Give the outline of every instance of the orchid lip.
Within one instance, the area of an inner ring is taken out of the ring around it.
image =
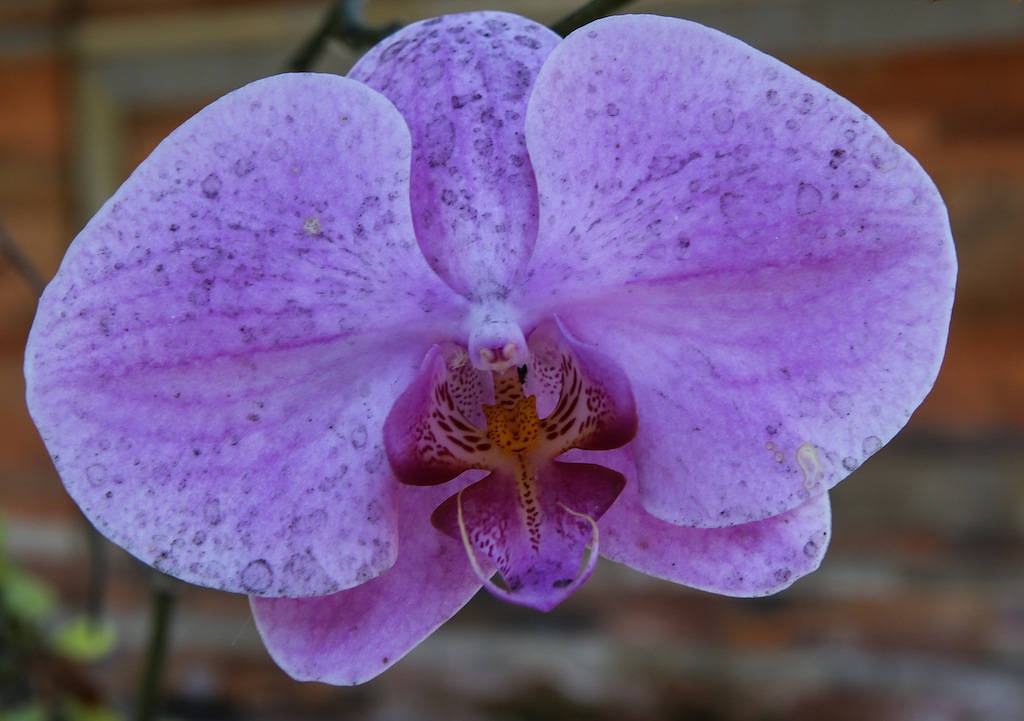
[[[504,370],[468,368],[448,361],[463,356],[462,348],[432,350],[417,380],[396,403],[385,426],[387,454],[398,479],[415,485],[441,483],[471,468],[491,471],[489,476],[448,498],[431,517],[436,528],[463,544],[472,568],[487,589],[506,600],[547,611],[585,582],[597,560],[597,520],[610,507],[626,482],[620,474],[591,464],[567,464],[554,460],[571,448],[616,448],[628,442],[636,431],[636,411],[629,384],[619,369],[594,348],[574,340],[557,320],[544,321],[529,337],[527,363],[512,362]],[[488,579],[495,569],[508,587],[503,590]],[[483,425],[470,419],[482,415]],[[538,406],[548,409],[542,418]]]

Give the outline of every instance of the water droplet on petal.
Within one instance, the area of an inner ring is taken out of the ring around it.
[[[812,111],[815,103],[815,99],[813,95],[809,93],[804,93],[801,97],[797,109],[800,114],[807,115]]]
[[[742,205],[742,196],[731,192],[725,192],[720,197],[719,201],[721,213],[727,218],[731,218],[739,213]]]
[[[219,176],[215,173],[211,173],[201,182],[201,190],[206,197],[211,199],[216,198],[220,191],[222,186],[222,182]]]
[[[250,158],[241,158],[236,161],[233,169],[236,176],[240,178],[244,177],[255,170],[255,164]]]
[[[824,475],[824,470],[818,450],[813,444],[805,443],[798,448],[796,454],[797,463],[801,470],[804,476],[804,484],[805,488],[810,489],[817,485]]]
[[[661,260],[666,256],[667,249],[664,243],[657,243],[648,248],[647,253],[648,257],[654,260]]]
[[[358,449],[362,448],[366,445],[368,438],[368,432],[366,426],[360,425],[353,430],[351,436],[351,443],[354,448]]]
[[[895,169],[899,164],[900,158],[897,146],[891,140],[878,136],[873,136],[868,144],[868,151],[870,155],[872,164],[875,168],[881,172],[887,173]]]
[[[271,160],[275,161],[279,161],[283,159],[287,151],[288,146],[286,141],[282,138],[278,138],[270,145],[267,152]]]
[[[844,392],[838,392],[830,397],[828,404],[830,409],[837,415],[841,417],[847,417],[852,413],[853,407],[853,400],[851,396]]]
[[[208,499],[203,508],[203,519],[211,526],[215,526],[220,524],[223,520],[223,516],[221,511],[219,499],[215,498]]]
[[[249,563],[243,570],[241,574],[242,587],[248,592],[254,594],[264,593],[272,586],[274,574],[269,564],[265,559],[259,559]]]
[[[883,444],[880,438],[876,436],[868,436],[863,440],[862,449],[865,457],[871,456],[881,448]]]
[[[798,187],[796,204],[798,214],[804,216],[809,215],[817,211],[821,205],[822,201],[822,193],[817,187],[811,184],[801,182]]]
[[[716,130],[721,133],[726,133],[730,131],[734,125],[735,119],[732,109],[728,107],[721,107],[714,110],[712,114],[712,121]]]
[[[88,466],[85,471],[87,480],[93,487],[97,487],[101,485],[106,481],[107,473],[107,468],[101,464],[93,464]]]

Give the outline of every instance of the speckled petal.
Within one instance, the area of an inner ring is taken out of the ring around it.
[[[350,686],[370,680],[396,662],[454,614],[476,593],[481,584],[471,569],[461,543],[434,530],[429,523],[430,512],[453,488],[405,488],[400,489],[399,558],[390,571],[358,587],[329,596],[297,599],[252,598],[252,607],[257,626],[272,657],[292,678]]]
[[[370,579],[389,567],[395,558],[394,482],[385,458],[380,431],[388,408],[409,380],[438,326],[454,313],[455,295],[429,270],[415,244],[408,204],[409,135],[401,118],[384,98],[354,81],[325,75],[286,75],[259,81],[221,99],[184,124],[156,149],[78,236],[41,300],[25,358],[29,407],[70,494],[105,535],[143,560],[190,582],[252,594],[302,596],[332,592]]]
[[[630,15],[598,21],[573,34],[551,54],[535,85],[528,112],[527,141],[538,178],[541,222],[528,279],[513,296],[529,324],[556,312],[580,341],[596,345],[626,370],[636,395],[641,425],[634,443],[644,504],[656,517],[685,526],[738,525],[783,513],[838,482],[899,431],[930,388],[943,354],[957,270],[946,212],[936,188],[917,163],[862,112],[824,87],[735,39],[684,20]]]
[[[643,508],[630,465],[603,453],[601,461],[624,473],[629,479],[624,490],[599,523],[601,535],[601,555],[647,574],[694,588],[730,596],[753,597],[776,593],[817,569],[826,551],[831,533],[831,515],[828,493],[820,493],[783,514],[751,523],[722,528],[694,528],[674,525],[653,517]],[[620,459],[627,451],[614,451]]]
[[[388,415],[383,428],[384,445],[393,473],[403,483],[414,485],[433,485],[449,481],[468,469],[486,467],[485,447],[489,448],[481,412],[482,402],[493,402],[493,389],[484,385],[484,381],[490,381],[490,374],[477,371],[465,361],[465,351],[451,344],[431,348],[423,362],[419,373],[395,402]],[[474,414],[480,417],[475,424],[466,414]]]
[[[525,266],[537,232],[537,193],[523,132],[529,90],[545,57],[560,40],[552,31],[525,18],[495,11],[438,17],[408,26],[369,51],[352,69],[350,76],[382,92],[397,106],[410,125],[413,141],[412,201],[414,222],[422,249],[430,264],[456,291],[473,298],[507,294]]]
[[[498,598],[544,611],[550,610],[570,595],[590,577],[599,549],[598,521],[622,490],[624,479],[619,473],[597,465],[553,462],[540,466],[531,480],[517,477],[503,470],[495,472],[447,500],[433,515],[433,525],[453,538],[462,539],[475,562],[488,570],[480,574],[485,587]],[[501,575],[505,588],[498,586],[486,578],[495,567]]]
[[[536,394],[538,412],[542,418],[541,429],[543,442],[549,444],[549,450],[555,458],[569,448],[581,448],[597,450],[617,448],[626,444],[635,437],[638,421],[635,402],[626,374],[598,350],[575,339],[557,318],[542,322],[531,335],[529,342],[531,353],[524,390],[527,395]]]

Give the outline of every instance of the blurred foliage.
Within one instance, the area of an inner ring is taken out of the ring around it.
[[[56,594],[50,587],[14,564],[7,551],[3,524],[0,518],[0,721],[119,721],[120,717],[106,706],[101,693],[88,672],[87,664],[101,659],[113,651],[116,641],[113,625],[81,616],[66,620],[61,613]]]
[[[54,645],[57,652],[66,658],[86,663],[101,660],[111,653],[116,643],[116,630],[112,622],[92,619],[82,614],[61,627],[54,636]]]

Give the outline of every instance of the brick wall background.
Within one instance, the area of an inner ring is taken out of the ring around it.
[[[889,15],[842,32],[828,13],[836,2],[726,2],[669,3],[772,51],[849,98],[872,115],[930,171],[947,200],[962,267],[947,360],[934,391],[903,434],[834,492],[835,535],[822,569],[777,597],[760,600],[730,600],[664,584],[604,563],[583,590],[550,615],[502,605],[483,593],[464,612],[384,676],[361,688],[341,689],[292,682],[265,656],[243,598],[174,584],[177,601],[168,674],[169,715],[183,719],[539,719],[860,720],[1024,720],[1024,218],[1024,33],[1016,23],[1024,8],[1008,0],[886,0],[906,26],[930,31],[902,44],[892,36]],[[103,37],[125,38],[125,24],[209,13],[216,24],[240,3],[137,3],[111,0],[81,3],[83,14],[71,18],[58,2],[10,0],[0,8],[0,220],[47,278],[79,226],[83,194],[74,172],[101,162],[82,156],[82,117],[95,117],[77,95],[85,69],[104,71],[108,80],[132,50],[108,51]],[[62,489],[24,409],[21,353],[34,310],[34,293],[8,263],[0,259],[0,512],[14,559],[56,588],[65,614],[87,605],[89,556],[85,524]],[[120,635],[113,655],[86,669],[84,681],[123,711],[133,708],[147,626],[150,574],[112,547],[105,606]],[[131,80],[109,84],[117,108],[112,175],[125,174],[170,129],[219,93],[207,87],[161,99],[133,96]],[[255,29],[250,45],[233,39],[229,52],[252,58],[246,73],[268,74],[288,43],[287,33]],[[371,16],[410,18],[473,7],[472,3],[370,3]],[[290,16],[313,22],[320,7],[281,1],[248,4],[249,20],[294,9]],[[975,7],[977,17],[1009,19],[984,32],[971,24],[930,32],[960,6]],[[524,4],[543,20],[561,14],[556,6]],[[185,44],[165,52],[212,58]],[[815,21],[828,33],[796,35]],[[349,61],[341,52],[324,61],[333,68]],[[770,21],[757,36],[756,16]]]

